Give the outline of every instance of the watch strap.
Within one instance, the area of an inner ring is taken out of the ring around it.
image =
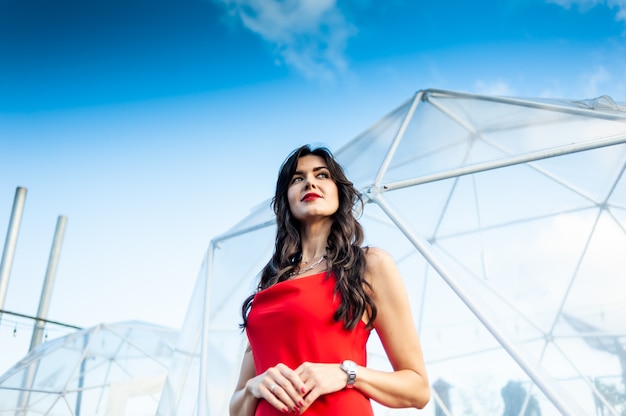
[[[341,369],[347,374],[347,378],[346,387],[347,389],[353,388],[356,381],[357,371],[357,364],[350,360],[344,360],[341,365]]]

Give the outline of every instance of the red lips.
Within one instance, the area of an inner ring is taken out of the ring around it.
[[[311,201],[321,197],[321,196],[315,193],[308,193],[303,196],[302,201]]]

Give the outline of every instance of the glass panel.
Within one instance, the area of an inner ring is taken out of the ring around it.
[[[99,326],[74,333],[40,345],[0,379],[0,414],[14,415],[16,408],[24,409],[24,415],[45,414],[49,415],[108,414],[127,415],[139,401],[143,409],[151,408],[154,415],[159,400],[178,334],[172,329],[134,322]]]
[[[572,102],[498,99],[426,90],[393,156],[388,154],[413,101],[409,100],[336,153],[355,185],[364,191],[367,203],[360,219],[366,232],[366,244],[384,248],[394,255],[411,299],[415,323],[421,338],[435,397],[424,411],[389,409],[376,405],[376,414],[531,414],[554,415],[573,410],[592,415],[598,407],[611,414],[621,414],[626,406],[624,392],[626,377],[626,285],[622,276],[626,264],[626,184],[623,174],[626,164],[626,144],[620,143],[606,147],[599,141],[607,137],[626,137],[626,115],[617,110],[584,110]],[[209,322],[211,338],[208,391],[199,393],[213,415],[223,414],[237,376],[244,338],[237,330],[241,302],[254,288],[258,272],[270,256],[275,230],[270,226],[255,230],[254,224],[271,224],[272,213],[266,210],[267,216],[254,214],[242,222],[252,231],[219,241],[210,273]],[[369,366],[388,370],[390,366],[377,336],[369,338]],[[392,187],[372,187],[386,156],[391,156],[389,168],[383,175],[383,183]],[[503,162],[531,152],[542,156],[522,164]],[[552,151],[555,147],[588,144],[589,150]],[[188,319],[196,324],[202,305],[194,302],[195,316]],[[462,172],[467,166],[483,166],[473,172]],[[179,406],[180,414],[193,414]],[[239,224],[233,231],[245,230]],[[434,174],[446,174],[433,180]]]

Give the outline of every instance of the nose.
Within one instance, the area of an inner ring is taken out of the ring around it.
[[[307,176],[305,184],[305,189],[311,189],[316,187],[315,180],[315,178],[313,177],[309,177]]]

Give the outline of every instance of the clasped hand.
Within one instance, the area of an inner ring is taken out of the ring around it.
[[[346,374],[341,369],[339,364],[327,364],[303,362],[297,369],[292,369],[281,363],[248,381],[246,385],[247,390],[257,398],[265,400],[277,409],[285,413],[295,412],[297,414],[303,413],[320,396],[341,390],[346,386]]]

